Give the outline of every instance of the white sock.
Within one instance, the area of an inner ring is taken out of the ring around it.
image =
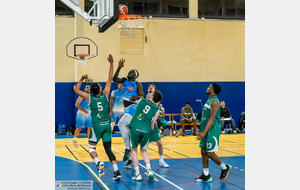
[[[117,164],[113,164],[112,167],[113,165],[114,172],[118,170],[118,168]]]
[[[147,171],[148,173],[150,168],[151,170],[151,168],[150,164],[146,164]]]
[[[98,157],[95,157],[94,160],[95,164],[97,165],[99,161]]]
[[[139,175],[140,171],[139,173],[139,167],[134,167],[135,171],[135,174],[136,176]]]
[[[222,162],[222,164],[220,166],[222,170],[223,170],[227,169],[226,165]]]
[[[163,160],[163,155],[159,155],[159,161],[162,162]]]
[[[209,175],[209,168],[203,168],[203,172],[205,176]]]

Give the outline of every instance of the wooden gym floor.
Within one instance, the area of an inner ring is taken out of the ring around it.
[[[99,178],[95,164],[90,156],[88,152],[87,140],[86,135],[82,138],[78,138],[79,144],[79,148],[75,148],[71,142],[71,138],[55,138],[55,174],[56,186],[62,181],[80,181],[88,180],[93,182],[93,189],[186,189],[192,189],[223,190],[228,189],[232,190],[239,189],[245,189],[245,134],[221,134],[219,148],[217,154],[223,162],[233,166],[226,180],[219,180],[221,169],[212,161],[209,162],[210,171],[213,181],[209,183],[199,182],[195,182],[194,179],[202,174],[202,162],[199,144],[195,136],[190,135],[175,137],[164,136],[162,140],[164,148],[164,161],[171,166],[168,168],[159,167],[158,162],[159,157],[158,148],[155,142],[150,143],[148,147],[148,153],[150,157],[152,170],[154,171],[155,181],[148,181],[146,174],[145,164],[142,157],[138,151],[139,162],[143,180],[142,182],[133,181],[131,178],[134,174],[134,169],[125,169],[121,168],[126,164],[122,160],[125,149],[124,143],[122,137],[112,137],[112,150],[116,157],[118,167],[122,175],[121,181],[112,181],[113,169],[106,155],[101,140],[98,144],[96,150],[98,154],[99,160],[105,162],[105,177]]]

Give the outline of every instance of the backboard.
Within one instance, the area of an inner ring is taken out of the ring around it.
[[[98,54],[98,48],[96,44],[90,39],[85,37],[78,37],[73,39],[67,44],[66,48],[66,52],[67,56],[76,59],[78,59],[78,55],[83,54],[87,54],[89,55],[88,59],[90,59],[96,57]]]
[[[80,8],[80,4],[85,2],[83,1],[85,0],[78,1],[80,0],[59,0],[62,2],[67,6],[74,11],[79,15],[85,20],[91,24],[97,24],[97,27],[99,27],[99,33],[105,32],[112,25],[119,20],[119,0],[89,0],[93,2],[93,6],[91,8],[88,12],[86,12]]]

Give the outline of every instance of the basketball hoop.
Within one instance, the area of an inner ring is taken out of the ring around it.
[[[78,60],[77,59],[77,64],[80,66],[85,66],[88,58],[89,58],[90,55],[88,54],[78,54],[76,55]]]
[[[135,36],[136,30],[140,22],[140,19],[143,17],[139,15],[119,15],[119,20],[122,27],[122,31],[121,34],[123,36],[128,36],[134,38]]]

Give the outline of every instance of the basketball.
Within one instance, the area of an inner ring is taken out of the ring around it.
[[[122,4],[120,4],[119,7],[119,14],[122,15],[127,15],[128,13],[128,9],[126,5]]]

